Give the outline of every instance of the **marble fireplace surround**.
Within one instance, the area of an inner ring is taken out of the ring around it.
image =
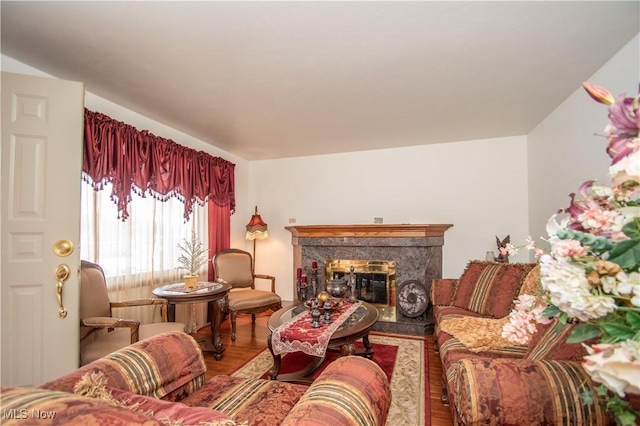
[[[293,256],[292,282],[295,283],[295,272],[299,267],[309,276],[313,260],[318,263],[318,282],[324,285],[325,280],[324,262],[328,259],[363,260],[396,261],[396,287],[409,280],[416,280],[423,284],[429,295],[432,279],[442,278],[442,249],[445,231],[453,225],[449,224],[367,224],[365,225],[309,225],[284,227],[292,233]],[[433,328],[433,322],[431,310],[421,317],[415,318],[404,317],[394,308],[381,308],[379,323],[375,329],[397,333],[419,335],[431,332]]]

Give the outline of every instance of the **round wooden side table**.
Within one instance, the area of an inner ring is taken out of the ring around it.
[[[211,340],[205,340],[201,342],[202,350],[204,352],[213,354],[214,358],[220,361],[225,350],[222,344],[220,333],[220,327],[224,311],[226,306],[228,293],[231,287],[228,283],[206,283],[212,285],[212,287],[204,288],[189,292],[171,290],[174,288],[182,287],[182,283],[175,283],[169,284],[156,288],[151,292],[157,297],[168,300],[168,317],[169,321],[175,321],[175,304],[181,304],[208,303],[208,314],[212,323],[210,324],[212,336]]]

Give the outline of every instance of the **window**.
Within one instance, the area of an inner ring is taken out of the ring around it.
[[[135,287],[154,287],[165,283],[181,281],[182,272],[176,269],[178,254],[177,244],[195,231],[203,243],[207,246],[206,217],[206,207],[196,205],[189,221],[184,222],[184,204],[178,199],[174,197],[166,201],[159,201],[149,196],[143,197],[133,194],[129,209],[130,217],[125,221],[119,220],[116,205],[111,199],[111,184],[107,185],[100,191],[94,191],[89,184],[82,184],[81,258],[98,263],[105,270],[109,292]],[[203,268],[200,276],[205,276],[207,268]]]

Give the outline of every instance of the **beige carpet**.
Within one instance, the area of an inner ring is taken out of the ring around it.
[[[397,352],[391,375],[392,401],[387,420],[387,425],[426,426],[430,425],[430,414],[429,400],[430,396],[426,347],[426,342],[422,340],[377,334],[371,334],[370,338],[371,344],[397,346]],[[265,350],[231,375],[248,378],[260,378],[272,367],[273,363],[272,357],[268,350]],[[282,360],[283,366],[286,362],[286,354]]]

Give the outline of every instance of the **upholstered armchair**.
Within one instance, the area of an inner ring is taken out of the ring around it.
[[[251,313],[253,323],[255,323],[255,315],[270,309],[274,311],[280,309],[282,305],[280,296],[275,293],[275,277],[268,275],[254,273],[253,259],[250,253],[237,249],[228,249],[215,254],[213,260],[216,281],[229,283],[232,288],[228,296],[228,309],[231,320],[231,340],[236,341],[236,318],[239,313]],[[255,289],[255,279],[263,279],[270,280],[270,291]]]
[[[80,357],[81,365],[84,365],[119,349],[143,339],[168,331],[184,331],[185,325],[181,323],[167,322],[167,303],[165,299],[150,298],[113,302],[109,300],[104,272],[100,266],[94,263],[82,260],[80,283],[81,287],[80,296]],[[147,306],[161,305],[162,323],[142,324],[138,321],[133,319],[120,318],[112,316],[112,309],[135,306]]]

